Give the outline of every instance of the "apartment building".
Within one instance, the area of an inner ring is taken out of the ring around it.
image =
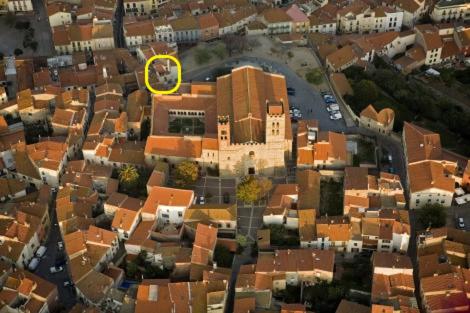
[[[469,310],[470,301],[465,283],[468,279],[470,272],[468,269],[468,263],[465,252],[470,248],[470,238],[465,231],[452,228],[443,227],[443,228],[428,229],[418,235],[418,264],[421,290],[420,294],[424,310],[428,313],[440,312],[465,311]]]
[[[410,28],[413,28],[418,20],[423,17],[426,12],[428,8],[426,1],[420,0],[398,0],[393,3],[393,7],[398,10],[403,10],[403,25],[404,25]]]
[[[156,40],[155,35],[155,29],[152,20],[144,20],[142,21],[137,21],[133,23],[128,23],[123,25],[124,36],[126,43],[126,45],[129,49],[134,50],[138,47],[143,44],[147,44]]]
[[[439,34],[439,30],[434,26],[430,24],[415,25],[416,38],[416,42],[424,51],[425,55],[425,59],[424,64],[427,65],[440,64],[442,61],[441,57],[443,46],[444,45],[440,35]]]
[[[326,4],[326,5],[314,11],[309,17],[310,33],[321,33],[332,34],[332,35],[336,34],[337,28],[337,15],[338,7],[333,4]]]
[[[60,177],[67,163],[67,154],[69,147],[67,143],[59,140],[45,140],[34,144],[26,145],[23,143],[18,145],[14,157],[16,168],[16,172],[15,176],[22,180],[26,181],[35,185],[38,187],[43,184],[47,184],[54,187],[58,187]]]
[[[301,249],[289,249],[287,250],[277,250],[272,253],[260,253],[257,260],[255,274],[260,275],[266,279],[271,290],[275,292],[285,290],[287,285],[297,286],[303,283],[313,283],[319,279],[324,281],[331,282],[333,278],[334,266],[335,252],[331,250]]]
[[[142,219],[145,221],[157,220],[164,224],[171,224],[180,225],[184,222],[185,211],[194,203],[194,191],[166,187],[154,186],[151,190],[142,208]]]
[[[46,6],[50,27],[52,28],[63,25],[68,25],[72,23],[71,5],[67,3],[54,2],[54,3],[47,4],[47,8]]]
[[[338,31],[345,33],[367,33],[393,31],[400,31],[403,20],[403,12],[394,9],[390,7],[382,6],[378,6],[374,8],[362,1],[356,1],[337,11],[337,17]]]
[[[385,208],[389,208],[393,209],[397,208],[401,209],[405,207],[406,201],[404,195],[404,191],[398,175],[381,172],[379,176],[369,175],[367,168],[355,167],[348,167],[345,169],[344,188],[344,200],[343,213],[346,215],[358,212],[364,212],[370,209]]]
[[[259,15],[259,20],[264,23],[267,27],[267,34],[272,35],[287,33],[291,33],[293,29],[292,19],[285,11],[280,8],[268,8]]]
[[[302,120],[298,122],[297,141],[297,167],[304,168],[328,169],[331,170],[344,169],[346,166],[348,161],[348,157],[346,145],[346,136],[343,134],[332,132],[319,131],[318,122],[317,120]]]
[[[443,159],[442,149],[439,135],[415,125],[405,122],[403,133],[403,140],[405,151],[405,158],[408,165],[407,179],[410,196],[410,200],[409,205],[411,209],[415,209],[420,208],[426,204],[438,203],[447,207],[451,205],[455,188],[455,178],[457,167],[455,162]]]
[[[34,12],[33,4],[32,1],[28,0],[9,0],[7,1],[8,11],[12,12],[16,15],[30,14]]]
[[[413,276],[413,267],[410,258],[405,255],[394,253],[390,253],[374,252],[372,256],[373,276],[371,298],[372,303],[378,303],[384,305],[392,306],[394,303],[399,302],[398,306],[401,312],[419,312],[414,295],[415,288]]]
[[[470,20],[470,5],[467,1],[455,0],[440,0],[435,3],[430,15],[432,20],[437,23],[443,23],[457,21],[466,21]]]
[[[292,32],[301,33],[305,33],[309,31],[310,27],[310,21],[306,14],[295,4],[292,4],[286,11],[287,15],[291,18],[292,22]]]
[[[107,21],[93,21],[93,23],[85,24],[74,24],[57,26],[53,28],[53,41],[56,53],[60,55],[67,54],[72,54],[73,52],[94,51],[114,49],[114,35],[112,23]]]
[[[161,282],[154,280],[144,280],[139,286],[137,292],[137,298],[135,304],[135,313],[144,313],[157,307],[163,312],[171,312],[172,308],[176,307],[187,308],[194,312],[200,312],[223,313],[225,308],[226,298],[228,285],[227,281],[216,280],[212,281],[188,282],[171,283],[167,282]]]

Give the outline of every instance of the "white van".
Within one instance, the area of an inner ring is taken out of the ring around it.
[[[31,271],[35,271],[37,268],[39,264],[40,260],[39,258],[33,258],[30,263],[29,262],[28,269]]]
[[[44,256],[47,250],[47,247],[44,246],[40,246],[36,252],[36,257],[41,258]]]

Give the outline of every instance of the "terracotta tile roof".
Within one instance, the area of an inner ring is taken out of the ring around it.
[[[145,37],[150,36],[155,37],[155,29],[153,24],[151,20],[147,20],[143,21],[140,21],[123,25],[124,31],[124,36],[128,37],[147,36]]]
[[[316,210],[312,209],[306,209],[302,210],[297,211],[299,223],[299,237],[301,242],[306,241],[308,242],[314,240],[316,233]]]
[[[206,14],[198,16],[199,28],[202,29],[212,28],[220,26],[218,21],[213,14],[209,13],[210,14]]]
[[[341,96],[348,95],[353,95],[353,90],[346,77],[343,73],[331,73],[330,75],[330,79],[334,84],[336,88],[341,95]]]
[[[357,313],[370,313],[370,308],[366,306],[353,302],[342,299],[336,311],[336,313],[350,313],[352,312]]]
[[[191,263],[198,264],[207,265],[209,261],[209,253],[212,253],[214,251],[217,240],[217,228],[199,223],[196,230],[196,234],[195,239],[193,245],[193,250],[191,259]]]
[[[349,241],[351,238],[351,225],[348,217],[338,216],[334,216],[332,217],[321,217],[317,219],[316,224],[316,237],[321,238],[329,238],[330,241]]]
[[[286,14],[289,15],[294,23],[304,23],[309,21],[308,17],[304,14],[300,8],[295,4],[293,4],[286,10]]]
[[[299,194],[298,193],[297,209],[319,209],[320,201],[320,183],[321,177],[320,173],[312,170],[305,170],[301,171],[296,171],[296,180],[298,184]]]
[[[279,75],[264,73],[261,69],[249,66],[233,69],[231,74],[218,78],[217,83],[217,114],[220,116],[229,116],[232,130],[233,128],[233,143],[257,142],[261,143],[265,140],[264,131],[266,119],[266,103],[283,104],[283,112],[288,112],[288,101],[285,77]],[[286,139],[292,139],[289,115],[285,113],[285,119]],[[235,106],[238,110],[234,110]]]
[[[191,190],[185,190],[173,188],[156,186],[151,188],[151,190],[148,196],[142,209],[142,213],[155,214],[157,210],[160,205],[167,206],[184,207],[188,208],[191,204],[195,193]]]
[[[329,64],[331,64],[335,70],[341,68],[347,64],[357,62],[358,58],[357,54],[356,53],[351,45],[347,45],[327,55],[326,59]]]
[[[413,269],[410,257],[403,255],[395,253],[373,252],[372,259],[373,267],[397,268],[404,269]]]
[[[406,145],[406,152],[408,160],[408,163],[411,163],[428,159],[432,159],[437,160],[441,159],[442,153],[440,138],[439,134],[437,134],[410,123],[405,122],[404,127],[404,138]]]
[[[237,221],[237,210],[236,205],[226,204],[207,204],[203,205],[193,205],[186,209],[184,215],[184,222],[195,221],[199,221],[204,223],[208,222],[221,221]]]
[[[199,25],[197,20],[194,16],[190,15],[188,15],[169,21],[172,27],[175,32],[178,31],[198,30],[199,29]]]
[[[246,313],[254,311],[256,307],[255,297],[247,297],[243,298],[235,298],[234,303],[234,308],[233,312],[236,313]]]
[[[362,110],[360,114],[361,118],[363,116],[372,119],[385,126],[385,127],[393,123],[395,115],[393,110],[388,108],[383,109],[378,112],[375,109],[372,105],[368,105],[363,111]]]
[[[418,3],[416,1],[412,0],[396,0],[395,3],[395,5],[399,8],[411,13],[414,13],[418,11],[420,7]]]
[[[408,166],[409,183],[409,187],[411,192],[419,192],[427,190],[427,189],[436,188],[447,191],[453,193],[455,188],[455,182],[454,178],[447,176],[447,172],[444,167],[442,163],[435,161],[424,161],[424,162],[412,164]]]
[[[386,300],[393,297],[400,295],[411,297],[413,297],[413,293],[415,288],[413,279],[413,275],[398,274],[388,275],[384,275],[375,273],[373,276],[372,289],[372,297],[377,300],[382,299]]]
[[[368,190],[369,188],[368,172],[367,168],[355,167],[346,167],[345,170],[344,186],[344,190]]]
[[[430,24],[419,24],[421,25],[416,25],[415,28],[422,36],[424,41],[424,47],[426,51],[430,51],[436,49],[442,48],[443,44],[437,28],[434,26]]]
[[[280,8],[269,8],[262,12],[263,16],[267,23],[275,23],[290,22],[293,20],[292,19],[285,11]]]
[[[274,271],[283,273],[286,272],[296,272],[320,270],[333,273],[335,255],[334,251],[328,250],[304,249],[290,249],[288,250],[276,250],[274,254],[268,255],[263,254],[258,257],[256,268],[256,273],[271,273]]]
[[[145,151],[146,154],[153,154],[167,156],[171,156],[191,158],[200,158],[202,151],[202,140],[196,140],[184,137],[158,136],[150,136],[147,140]]]
[[[126,209],[122,208],[121,208],[117,210],[115,214],[111,225],[113,229],[121,229],[128,232],[130,231],[132,226],[140,214],[140,212]]]
[[[371,311],[371,313],[392,313],[394,312],[394,308],[393,306],[389,306],[376,304],[372,304]]]
[[[293,304],[282,304],[281,307],[281,313],[307,313],[305,305],[296,303],[291,303]]]

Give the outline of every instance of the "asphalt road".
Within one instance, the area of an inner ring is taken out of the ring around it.
[[[62,241],[62,239],[55,212],[55,193],[53,196],[53,204],[50,211],[51,225],[49,235],[46,244],[47,250],[38,267],[34,273],[43,278],[56,285],[59,293],[59,303],[63,305],[66,309],[70,309],[76,302],[75,290],[71,287],[64,287],[64,282],[70,279],[67,267],[61,272],[53,274],[50,273],[50,268],[56,265],[56,260],[60,259],[64,257],[64,252],[58,250],[57,242]]]

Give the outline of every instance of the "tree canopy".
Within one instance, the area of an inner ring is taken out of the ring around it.
[[[175,182],[177,186],[183,187],[194,183],[197,181],[199,173],[197,165],[193,162],[189,161],[185,161],[180,163],[176,166],[175,173]]]
[[[444,226],[446,223],[446,208],[438,203],[432,204],[426,204],[421,208],[417,210],[417,218],[420,224],[424,228],[430,227],[435,228]]]
[[[119,171],[119,180],[124,189],[129,190],[133,189],[137,186],[139,181],[140,175],[136,167],[132,165],[127,165],[126,163]]]

